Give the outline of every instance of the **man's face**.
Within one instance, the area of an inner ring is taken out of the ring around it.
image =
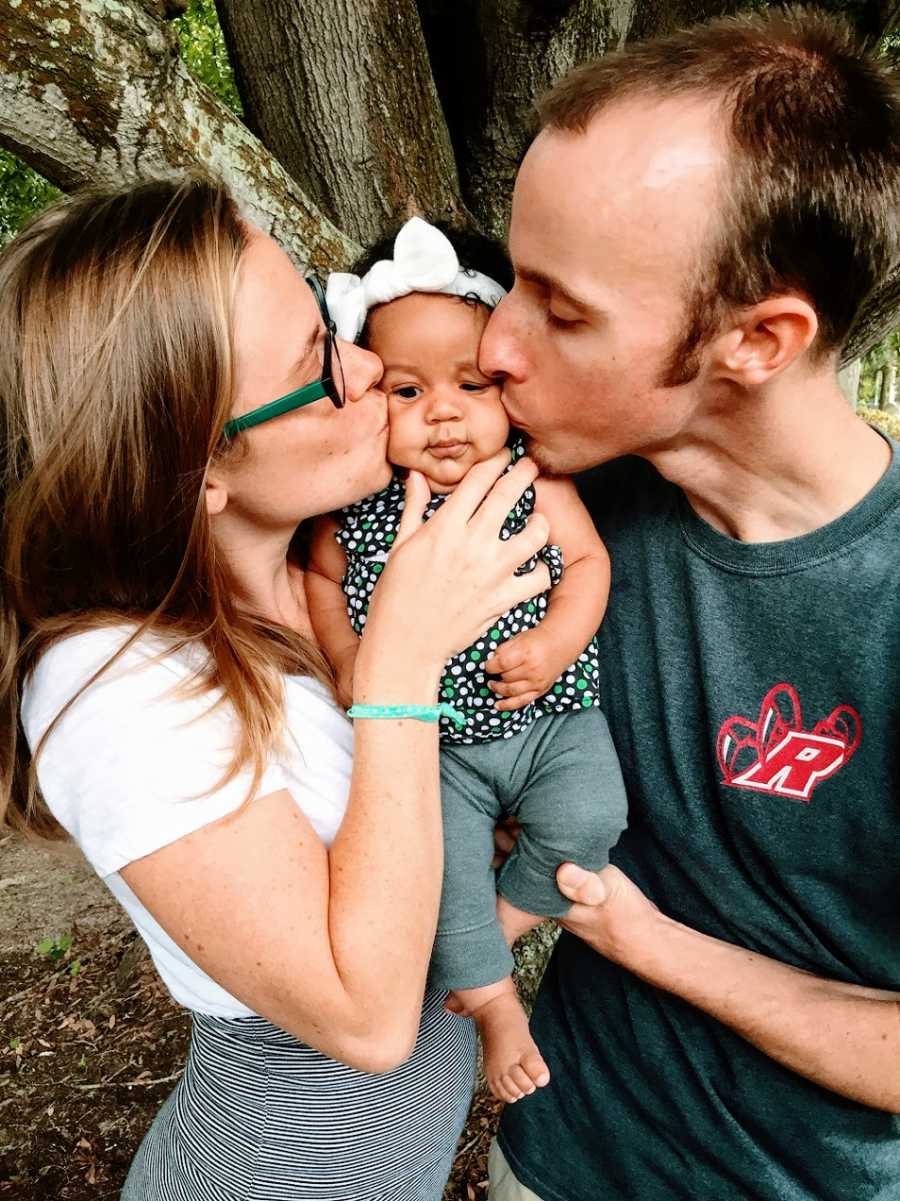
[[[515,287],[493,314],[481,345],[480,364],[485,374],[505,376],[503,399],[512,423],[529,435],[529,451],[545,471],[566,474],[629,452],[647,454],[675,446],[699,403],[703,376],[673,387],[669,378],[672,356],[685,331],[693,290],[715,222],[724,151],[715,129],[716,113],[707,104],[644,101],[617,104],[597,115],[584,133],[543,131],[526,155],[515,189],[509,244],[516,275]]]

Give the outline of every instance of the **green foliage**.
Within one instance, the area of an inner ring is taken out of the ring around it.
[[[197,79],[211,89],[223,102],[240,115],[242,108],[228,56],[223,35],[213,0],[191,0],[187,11],[173,22],[178,33],[182,58],[190,71]]]
[[[36,953],[49,958],[54,961],[64,958],[71,947],[73,939],[71,935],[67,935],[46,937],[35,946]]]
[[[11,154],[0,150],[0,246],[9,241],[32,214],[49,204],[60,195],[59,191],[40,175]]]
[[[73,937],[69,934],[44,937],[34,948],[36,954],[46,957],[54,964],[61,964],[68,961],[67,972],[70,976],[75,976],[81,971],[82,965],[79,958],[71,959],[71,952]]]

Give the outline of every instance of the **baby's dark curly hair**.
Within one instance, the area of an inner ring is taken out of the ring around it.
[[[514,273],[505,249],[500,242],[476,230],[467,229],[463,230],[441,221],[426,220],[447,237],[456,252],[462,270],[471,270],[481,272],[495,281],[508,291],[513,285]],[[380,260],[393,258],[394,240],[405,222],[398,225],[364,253],[351,269],[353,273],[362,276]],[[365,345],[368,321],[360,334],[359,342]],[[462,298],[469,303],[484,303],[474,296]]]

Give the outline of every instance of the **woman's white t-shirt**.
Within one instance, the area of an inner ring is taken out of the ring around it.
[[[249,1016],[254,1013],[205,974],[163,930],[122,879],[119,869],[239,808],[247,799],[253,773],[247,768],[222,787],[215,787],[229,765],[237,739],[236,717],[216,692],[190,696],[177,687],[194,678],[201,663],[195,650],[172,653],[159,637],[145,635],[80,695],[53,730],[40,755],[37,768],[39,786],[46,803],[129,914],[148,947],[161,977],[176,1000],[192,1010],[221,1017]],[[325,844],[330,845],[343,817],[348,800],[353,748],[352,725],[324,686],[306,677],[285,676],[285,745],[270,757],[255,795],[261,797],[286,788]],[[40,659],[24,690],[21,712],[25,734],[33,751],[60,710],[122,645],[132,631],[124,626],[79,633],[52,645]]]

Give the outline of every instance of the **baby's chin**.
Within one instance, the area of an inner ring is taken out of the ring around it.
[[[452,470],[442,464],[440,465],[424,465],[417,469],[422,471],[426,478],[433,493],[445,493],[452,492],[468,472],[468,467]]]
[[[445,493],[453,491],[475,465],[487,457],[470,447],[469,451],[459,459],[439,458],[425,452],[416,468],[425,474],[433,493]]]

